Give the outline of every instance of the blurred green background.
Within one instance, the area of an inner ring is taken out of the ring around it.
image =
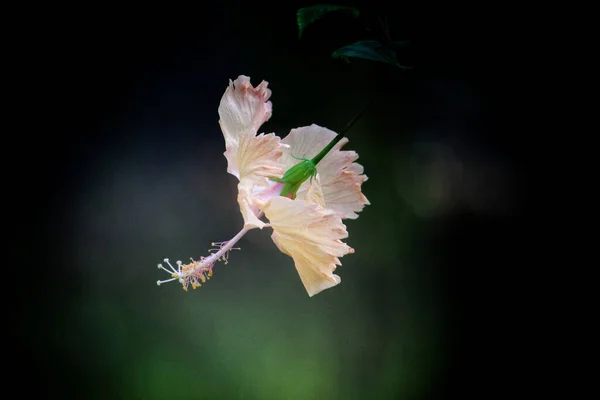
[[[490,78],[497,54],[478,46],[480,38],[440,9],[440,15],[414,7],[399,12],[383,3],[354,4],[368,15],[386,15],[393,38],[412,43],[399,58],[415,69],[406,71],[363,60],[346,63],[328,57],[337,47],[373,34],[362,23],[334,17],[312,27],[299,42],[294,11],[307,3],[257,7],[229,1],[204,7],[198,20],[125,17],[109,10],[106,23],[82,18],[52,32],[63,41],[64,80],[53,81],[45,93],[49,101],[60,92],[57,108],[69,124],[46,141],[60,147],[43,158],[45,205],[35,210],[40,253],[45,255],[32,291],[17,300],[35,305],[35,317],[25,323],[29,366],[41,374],[36,389],[55,396],[94,399],[414,399],[477,395],[481,387],[495,388],[495,377],[480,370],[481,361],[502,356],[503,347],[488,335],[502,331],[502,307],[495,294],[504,280],[494,273],[506,262],[501,247],[515,204],[513,155],[502,117],[507,112],[497,93],[503,81]],[[184,292],[178,284],[155,285],[167,276],[155,267],[164,258],[187,260],[205,255],[212,241],[229,240],[243,225],[236,199],[236,179],[227,173],[217,108],[227,83],[241,74],[250,76],[254,85],[266,79],[272,92],[273,116],[259,131],[285,136],[290,129],[314,123],[339,131],[370,99],[374,101],[346,136],[369,177],[362,190],[371,203],[356,220],[345,220],[350,235],[346,242],[356,250],[336,271],[343,283],[309,299],[291,260],[273,245],[268,229],[248,233],[227,265],[217,265],[212,280],[197,291]],[[486,20],[471,21],[469,28],[486,26]]]

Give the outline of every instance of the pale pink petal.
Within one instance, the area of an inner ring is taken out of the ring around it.
[[[260,176],[281,176],[282,170],[278,165],[277,159],[283,147],[278,137],[273,134],[256,136],[260,126],[270,118],[272,111],[272,103],[267,101],[271,94],[266,81],[253,88],[248,77],[241,75],[234,82],[230,82],[229,86],[222,97],[218,111],[220,118],[219,122],[225,139],[226,150],[224,154],[228,162],[227,171],[241,180],[246,176],[253,174]]]
[[[262,229],[266,224],[257,217],[260,211],[258,207],[253,200],[254,198],[253,192],[256,186],[252,180],[244,179],[238,185],[238,202],[244,221],[244,229],[252,229],[257,228]]]
[[[301,161],[293,157],[311,159],[321,151],[336,135],[336,133],[326,128],[314,124],[294,129],[281,141],[291,147],[280,157],[280,162],[285,165],[286,170]]]
[[[346,229],[339,216],[335,212],[323,208],[318,204],[307,201],[295,200],[279,196],[271,199],[263,209],[273,229],[272,239],[282,252],[292,257],[299,275],[310,297],[341,282],[340,276],[333,274],[337,265],[341,265],[339,258],[355,251],[340,240],[348,236]]]
[[[283,151],[287,146],[282,144],[280,138],[271,132],[270,134],[248,135],[243,135],[239,139],[237,148],[229,147],[225,153],[230,167],[234,165],[236,169],[227,170],[241,180],[248,178],[255,180],[258,178],[271,177],[281,177],[285,171],[279,160]]]
[[[265,224],[256,217],[259,211],[256,198],[260,194],[268,191],[269,186],[276,184],[283,185],[277,182],[271,181],[267,177],[281,177],[284,173],[283,169],[277,160],[281,154],[279,137],[272,134],[266,135],[262,134],[258,136],[245,136],[240,139],[240,146],[235,154],[230,160],[234,160],[240,168],[238,175],[240,181],[238,185],[238,203],[242,214],[244,218],[244,227],[247,229],[258,228],[262,229]]]
[[[244,229],[250,229],[257,228],[261,229],[268,225],[258,218],[262,208],[272,197],[279,196],[284,186],[283,183],[270,180],[266,178],[261,179],[255,179],[245,178],[238,185],[238,203],[244,219]]]
[[[356,213],[362,211],[365,205],[371,204],[362,192],[362,185],[368,178],[363,172],[363,168],[360,164],[353,162],[358,159],[358,154],[353,151],[344,151],[340,149],[348,142],[348,138],[342,138],[321,161],[317,166],[326,205],[326,208],[334,210],[340,217],[354,219],[358,217]],[[287,169],[299,162],[292,155],[299,158],[312,158],[316,155],[335,137],[336,133],[326,128],[313,124],[309,126],[293,129],[281,142],[289,145],[289,149],[284,149],[283,154],[279,160]],[[308,185],[306,181],[298,191],[297,198],[301,199],[305,198]]]
[[[272,93],[268,87],[268,82],[263,81],[255,88],[251,85],[249,77],[241,75],[234,81],[229,80],[229,85],[221,99],[218,111],[220,118],[219,122],[226,141],[237,138],[243,132],[252,131],[256,133],[261,125],[269,119],[272,113],[272,104],[268,100]]]
[[[324,195],[322,189],[320,181],[320,176],[317,172],[317,175],[313,179],[308,181],[309,183],[307,188],[305,197],[305,201],[309,203],[314,203],[319,205],[324,208],[326,208],[325,203]]]

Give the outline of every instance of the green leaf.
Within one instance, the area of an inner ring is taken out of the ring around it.
[[[299,30],[299,38],[301,37],[306,27],[329,13],[339,11],[350,13],[355,19],[359,14],[358,8],[326,4],[320,4],[313,6],[302,8],[297,11],[297,22]]]
[[[407,68],[400,65],[398,62],[395,51],[385,46],[380,41],[367,40],[363,41],[359,41],[347,46],[340,48],[333,52],[332,57],[335,58],[339,58],[349,62],[348,58],[352,57],[357,58],[361,58],[390,64],[396,66],[396,67]]]

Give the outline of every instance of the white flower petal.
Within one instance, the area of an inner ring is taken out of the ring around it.
[[[259,219],[258,216],[261,210],[270,199],[276,196],[279,196],[285,184],[279,182],[273,181],[266,178],[258,179],[253,179],[245,178],[238,185],[238,203],[244,219],[244,229],[262,228],[269,225]]]
[[[307,190],[306,189],[305,201],[309,203],[315,203],[319,205],[324,208],[326,208],[325,203],[324,195],[322,191],[322,187],[320,181],[320,176],[317,172],[317,175],[312,179],[312,183],[309,179],[309,184]]]
[[[233,82],[231,82],[222,97],[218,110],[220,118],[219,122],[225,139],[226,150],[224,154],[228,162],[227,171],[241,180],[248,175],[269,176],[280,176],[283,172],[277,160],[284,146],[280,143],[280,138],[272,134],[255,136],[261,125],[269,119],[272,113],[272,103],[267,101],[271,94],[266,81],[253,88],[248,77],[241,75]]]
[[[340,217],[354,219],[358,218],[357,212],[361,212],[365,205],[371,204],[362,192],[362,185],[368,178],[363,172],[363,167],[359,164],[354,162],[359,158],[355,151],[342,151],[341,148],[348,142],[348,138],[342,138],[317,166],[326,205],[326,208],[334,210]],[[299,162],[291,156],[312,159],[335,137],[336,133],[326,128],[313,124],[309,126],[293,129],[281,142],[290,145],[289,149],[284,149],[283,154],[279,160],[287,169]],[[297,198],[301,199],[305,198],[308,185],[306,181],[298,191]]]
[[[230,147],[226,150],[225,155],[227,157],[229,166],[236,165],[236,170],[230,171],[228,166],[228,171],[242,180],[247,178],[255,180],[266,177],[281,177],[285,171],[282,165],[279,161],[282,152],[287,146],[282,144],[280,138],[271,132],[270,134],[248,135],[244,135],[240,137],[236,148]]]
[[[340,240],[348,236],[346,229],[339,216],[335,212],[323,208],[318,204],[309,201],[295,200],[279,196],[271,199],[263,209],[273,229],[272,239],[281,251],[294,259],[296,269],[310,297],[341,282],[341,278],[333,273],[337,265],[341,265],[338,257],[355,251]],[[319,197],[318,193],[313,195]]]
[[[249,76],[240,75],[233,83],[230,79],[229,85],[221,99],[218,110],[220,118],[219,122],[226,141],[231,139],[234,140],[243,132],[250,131],[257,132],[261,125],[269,119],[272,113],[272,103],[268,100],[272,93],[268,87],[268,82],[263,81],[255,88],[251,85]]]
[[[262,229],[266,224],[257,217],[257,216],[260,211],[258,206],[253,201],[254,197],[253,193],[255,186],[256,186],[252,180],[244,179],[238,185],[238,202],[244,221],[244,229],[252,229],[257,228]]]

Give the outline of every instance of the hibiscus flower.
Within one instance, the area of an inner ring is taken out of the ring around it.
[[[362,192],[362,184],[367,178],[355,152],[340,150],[349,140],[340,137],[333,131],[315,124],[294,129],[282,140],[274,134],[258,134],[258,130],[272,116],[271,92],[265,80],[255,88],[251,85],[249,77],[241,75],[234,82],[230,81],[219,105],[219,123],[225,139],[227,171],[238,179],[238,202],[245,226],[235,237],[226,242],[213,243],[210,255],[188,264],[177,263],[175,268],[165,258],[170,270],[159,264],[160,268],[171,274],[172,278],[158,283],[178,280],[186,291],[190,284],[195,289],[211,277],[215,263],[219,261],[227,263],[229,254],[235,244],[251,229],[273,228],[272,240],[280,250],[292,258],[309,297],[340,283],[340,277],[333,273],[340,264],[339,258],[355,251],[341,240],[349,236],[342,219],[355,219],[364,206],[370,204]]]

